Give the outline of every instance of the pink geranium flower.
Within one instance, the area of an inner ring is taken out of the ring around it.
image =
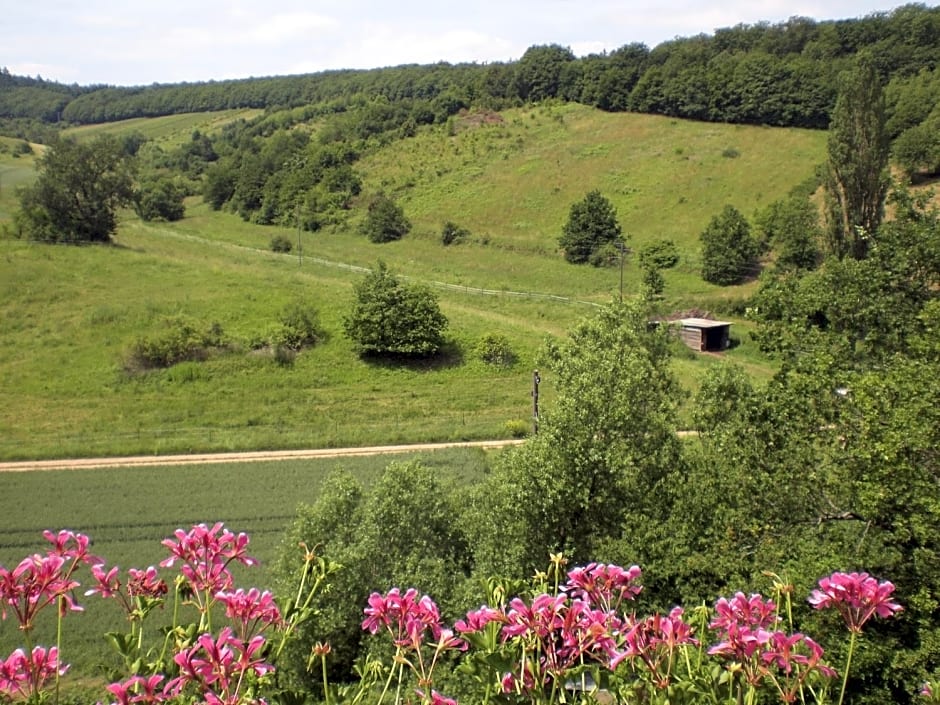
[[[80,612],[82,608],[74,602],[72,591],[79,586],[78,582],[71,579],[71,570],[67,560],[64,556],[53,554],[45,556],[35,554],[24,559],[11,571],[0,565],[0,617],[6,618],[8,608],[15,614],[23,631],[29,631],[33,628],[36,615],[45,607],[56,602],[62,597],[62,607]]]
[[[282,621],[282,616],[272,594],[268,591],[260,591],[255,587],[247,591],[240,589],[233,592],[221,592],[216,595],[216,599],[225,606],[227,617],[237,624],[239,638],[247,640],[270,626],[280,625]]]
[[[867,573],[847,573],[837,572],[819,580],[819,588],[813,591],[808,601],[817,609],[835,608],[842,616],[850,632],[860,633],[865,623],[873,616],[888,618],[902,609],[901,605],[889,599],[896,587],[889,581],[879,582]]]
[[[408,589],[403,595],[397,587],[390,589],[384,596],[374,591],[368,599],[368,605],[364,610],[365,618],[362,623],[361,627],[374,635],[383,628],[391,632],[395,645],[418,650],[423,643],[428,633],[445,648],[456,648],[462,645],[462,641],[456,638],[450,633],[444,634],[438,607],[430,597],[426,595],[419,597],[419,593],[413,588]]]
[[[473,633],[481,631],[488,623],[496,621],[505,621],[505,615],[499,610],[485,605],[477,610],[468,612],[464,620],[457,620],[454,625],[455,631],[462,633]]]
[[[28,656],[23,649],[17,649],[5,660],[0,662],[0,694],[12,699],[19,697],[29,699],[42,691],[49,680],[57,675],[62,675],[69,669],[67,665],[60,665],[57,647],[46,648],[36,645]]]
[[[171,567],[179,560],[182,564],[180,571],[195,593],[198,607],[204,611],[209,607],[202,601],[219,592],[231,590],[235,581],[228,567],[233,561],[249,566],[257,565],[257,560],[247,554],[249,539],[245,533],[235,534],[227,530],[220,521],[210,528],[204,524],[195,525],[189,532],[179,529],[174,532],[175,539],[166,539],[162,543],[170,552],[171,556],[160,563],[161,567]]]
[[[642,589],[638,582],[642,574],[641,570],[636,564],[627,569],[618,566],[600,563],[591,563],[586,566],[574,568],[568,574],[568,582],[560,589],[596,607],[608,610],[617,610],[624,600],[633,600],[638,596]]]

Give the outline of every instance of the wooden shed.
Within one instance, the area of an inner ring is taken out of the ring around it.
[[[726,350],[730,344],[730,322],[726,322],[700,318],[685,318],[676,322],[680,325],[679,334],[683,342],[692,349],[701,352]]]

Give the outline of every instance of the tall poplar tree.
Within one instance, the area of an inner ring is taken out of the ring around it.
[[[884,204],[889,183],[888,172],[889,143],[885,127],[885,103],[880,81],[872,63],[862,59],[855,68],[843,74],[839,93],[829,128],[826,185],[827,225],[827,243],[830,253],[838,258],[866,259],[871,238],[876,232],[884,216]]]

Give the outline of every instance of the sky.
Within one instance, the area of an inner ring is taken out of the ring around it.
[[[820,20],[856,18],[876,12],[887,12],[902,4],[903,0],[883,4],[872,0],[549,0],[272,0],[267,2],[234,0],[0,0],[0,65],[16,75],[38,76],[68,84],[128,86],[298,74],[345,68],[373,68],[412,63],[500,62],[519,59],[529,46],[554,43],[568,47],[578,56],[614,49],[638,41],[651,47],[676,37],[686,37],[744,23],[779,22],[796,15]]]

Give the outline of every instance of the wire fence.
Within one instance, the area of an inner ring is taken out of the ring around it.
[[[406,275],[396,275],[401,279],[438,289],[479,296],[500,296],[541,300],[599,308],[603,308],[603,304],[576,298],[542,292],[518,291],[503,289],[493,289],[448,283]],[[275,258],[300,258],[321,266],[364,274],[369,272],[371,268],[318,257],[274,252],[264,249],[231,243],[223,242],[189,234],[181,233],[163,228],[152,228],[153,232],[166,236],[219,247],[225,247],[259,256]]]

